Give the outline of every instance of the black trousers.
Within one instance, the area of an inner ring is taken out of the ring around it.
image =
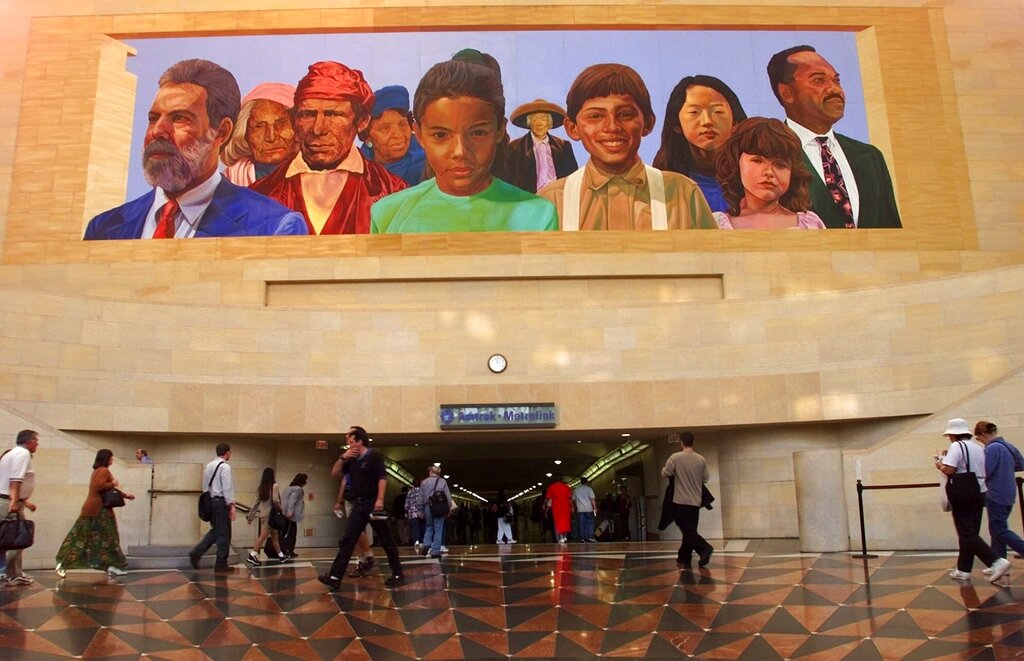
[[[692,553],[697,552],[699,556],[703,556],[712,551],[713,547],[699,534],[698,529],[700,510],[698,506],[684,505],[673,503],[673,520],[682,533],[682,542],[678,552],[678,562],[688,563],[692,561]]]
[[[339,549],[330,569],[329,575],[339,579],[345,577],[345,571],[353,553],[357,539],[369,522],[377,540],[386,553],[391,571],[393,575],[402,575],[403,573],[399,557],[399,551],[392,537],[387,521],[370,521],[369,515],[373,509],[374,500],[367,498],[357,498],[354,502],[345,530],[339,544]]]
[[[987,566],[991,566],[997,558],[991,547],[984,542],[980,536],[981,523],[985,495],[981,494],[976,502],[952,506],[953,521],[958,535],[959,549],[957,564],[957,569],[964,572],[971,572],[975,556]]]
[[[214,543],[217,547],[216,567],[223,568],[229,566],[228,559],[230,552],[232,528],[227,504],[224,498],[214,497],[212,501],[212,515],[210,523],[211,528],[193,550],[191,555],[202,556]]]
[[[279,543],[282,553],[289,555],[294,553],[297,537],[297,523],[289,519],[285,530],[279,533]]]

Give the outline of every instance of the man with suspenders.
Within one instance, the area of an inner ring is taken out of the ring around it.
[[[556,204],[562,231],[609,230],[718,229],[708,205],[696,184],[685,176],[656,169],[644,164],[638,154],[642,138],[654,129],[655,117],[646,85],[635,70],[622,64],[598,64],[586,68],[573,82],[566,99],[567,111],[564,126],[568,135],[582,144],[591,157],[585,167],[542,188],[537,194]]]

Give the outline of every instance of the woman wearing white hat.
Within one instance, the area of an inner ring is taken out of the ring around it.
[[[944,435],[952,442],[945,456],[936,459],[936,468],[951,478],[947,487],[955,527],[958,535],[959,551],[956,567],[949,574],[955,580],[970,580],[975,556],[992,570],[989,579],[993,584],[1009,572],[1010,564],[1005,558],[999,558],[980,537],[981,520],[985,502],[985,461],[983,449],[971,440],[973,435],[964,419],[957,418],[949,420]],[[955,479],[957,474],[974,473],[974,481],[965,475],[967,482]]]

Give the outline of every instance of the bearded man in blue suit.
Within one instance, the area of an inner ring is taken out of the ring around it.
[[[193,59],[177,63],[164,72],[159,81],[159,88],[148,115],[148,126],[144,140],[143,167],[146,181],[155,188],[141,197],[97,216],[90,221],[84,236],[85,240],[108,239],[170,238],[288,235],[303,235],[309,232],[301,215],[262,195],[230,183],[217,170],[220,147],[229,139],[240,108],[240,90],[232,74],[212,61]]]

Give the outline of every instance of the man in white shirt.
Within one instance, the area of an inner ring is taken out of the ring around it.
[[[35,511],[37,506],[29,500],[34,490],[35,476],[30,457],[35,453],[39,443],[38,433],[33,430],[22,430],[17,435],[15,447],[6,451],[0,459],[0,519],[5,518],[10,513],[15,513],[24,519],[24,510]],[[3,585],[30,585],[34,580],[22,572],[22,550],[6,551],[6,570],[2,579]]]
[[[228,463],[231,456],[230,444],[221,442],[216,447],[217,458],[205,466],[203,476],[203,491],[210,494],[212,502],[211,528],[199,543],[188,555],[193,568],[198,569],[201,556],[216,542],[217,549],[215,573],[232,573],[233,569],[228,563],[231,541],[232,523],[236,518],[236,512],[231,468]]]
[[[155,188],[143,196],[99,215],[90,221],[83,239],[140,239],[283,235],[308,234],[305,223],[300,215],[265,197],[228,181],[217,171],[220,147],[230,138],[240,107],[240,93],[234,75],[211,61],[194,59],[178,62],[161,75],[159,88],[149,111],[142,162],[146,181]]]
[[[767,67],[768,76],[773,92],[785,110],[787,124],[798,137],[804,148],[805,165],[818,176],[812,177],[810,188],[812,209],[829,228],[897,228],[902,226],[895,199],[890,175],[882,153],[873,146],[834,132],[833,126],[844,117],[846,100],[838,72],[813,47],[804,45],[790,48],[773,55]]]
[[[581,484],[573,491],[573,504],[577,513],[580,541],[589,542],[596,542],[595,533],[595,518],[597,510],[596,496],[586,477],[580,477]]]

